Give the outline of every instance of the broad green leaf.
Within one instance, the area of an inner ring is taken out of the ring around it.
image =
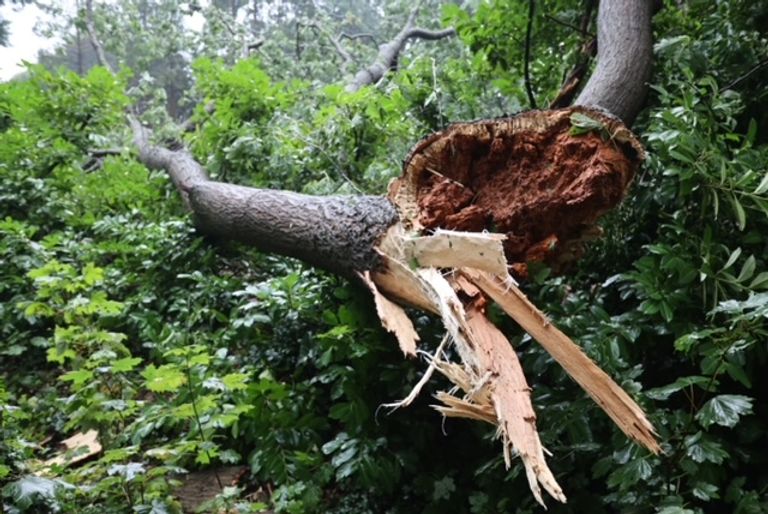
[[[248,375],[241,373],[232,373],[222,377],[221,379],[226,388],[230,390],[239,390],[246,389],[247,385]]]
[[[749,397],[741,395],[719,395],[709,400],[699,411],[696,415],[696,418],[705,428],[713,424],[729,427],[734,427],[738,422],[740,417],[752,413],[752,407],[753,399]]]
[[[680,377],[672,383],[664,386],[648,390],[645,393],[647,397],[657,400],[664,400],[668,399],[670,395],[683,389],[695,385],[704,384],[710,381],[709,377],[699,376]]]
[[[93,372],[90,370],[82,369],[80,370],[70,371],[63,374],[59,377],[60,380],[72,382],[75,387],[78,387],[88,381],[93,377]]]
[[[153,364],[149,364],[141,374],[145,381],[145,385],[150,391],[157,392],[172,392],[177,390],[186,383],[186,375],[175,365],[171,364],[163,365],[158,368]]]
[[[127,372],[132,371],[138,364],[142,362],[142,358],[138,357],[133,358],[129,357],[113,361],[111,367],[112,372],[116,373]]]

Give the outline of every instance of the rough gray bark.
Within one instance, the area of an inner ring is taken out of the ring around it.
[[[150,144],[147,130],[134,119],[129,119],[141,162],[150,168],[166,170],[180,194],[185,204],[194,215],[197,227],[207,235],[252,244],[262,250],[297,258],[314,266],[348,277],[354,277],[355,273],[377,268],[379,261],[374,245],[397,219],[396,210],[386,198],[378,196],[312,196],[286,191],[268,190],[234,185],[210,180],[202,166],[185,149],[170,150]]]
[[[597,65],[580,95],[576,99],[575,104],[603,108],[623,121],[630,127],[644,102],[652,69],[652,44],[651,19],[654,8],[654,0],[605,0],[600,2],[598,14],[598,44]]]
[[[455,35],[455,29],[449,28],[437,31],[433,31],[413,26],[419,6],[417,2],[416,7],[412,10],[405,24],[398,34],[391,40],[379,46],[379,51],[372,64],[358,72],[345,87],[347,92],[355,92],[367,85],[374,84],[383,77],[385,73],[395,66],[400,53],[409,39],[415,39],[436,40]]]

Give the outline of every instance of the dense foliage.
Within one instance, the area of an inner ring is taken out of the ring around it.
[[[343,280],[249,248],[205,239],[196,233],[167,177],[137,164],[123,116],[128,105],[141,105],[161,136],[175,133],[158,109],[168,100],[150,71],[163,56],[149,40],[145,48],[117,78],[100,67],[83,74],[32,66],[21,80],[0,84],[0,487],[5,512],[180,512],[174,491],[186,472],[235,464],[247,467],[248,475],[203,508],[212,511],[309,513],[536,512],[520,466],[506,472],[491,428],[464,421],[441,422],[426,394],[410,407],[387,416],[377,407],[407,394],[425,366],[402,358],[394,340],[380,329],[368,294]],[[624,204],[603,221],[604,235],[569,274],[556,277],[540,266],[526,289],[537,304],[644,405],[660,433],[666,455],[653,456],[628,441],[529,336],[498,316],[520,355],[533,389],[543,441],[570,503],[550,506],[553,512],[761,513],[768,509],[765,435],[768,431],[768,382],[761,372],[768,359],[768,262],[766,258],[768,225],[768,70],[746,73],[766,57],[768,2],[696,0],[670,3],[655,17],[656,64],[648,106],[634,127],[647,145],[649,159]],[[295,2],[295,10],[253,19],[253,26],[271,34],[270,53],[234,62],[215,31],[202,33],[209,45],[183,73],[194,86],[198,130],[184,137],[195,155],[218,180],[321,194],[383,191],[413,142],[453,120],[495,116],[528,106],[520,72],[526,1],[500,0],[469,9],[446,6],[443,21],[457,26],[462,41],[414,44],[383,82],[349,95],[329,64],[327,40],[306,37],[303,59],[295,59],[289,26],[315,2]],[[577,26],[582,12],[580,1],[538,2],[532,71],[540,104],[553,97],[575,59],[582,37],[549,18]],[[46,463],[62,438],[96,429],[103,451],[76,465]],[[376,27],[383,39],[406,14],[405,6],[397,2],[374,9],[373,21],[349,16],[338,27]],[[442,336],[436,320],[416,315],[428,349]],[[126,41],[121,31],[106,43],[118,61]],[[172,2],[159,2],[155,14],[173,19]],[[121,18],[106,12],[99,25],[117,24]],[[93,148],[118,148],[114,155],[94,156]],[[183,38],[165,36],[167,44],[185,45]],[[212,99],[217,103],[213,114],[202,107]],[[223,9],[217,23],[233,22]],[[328,10],[329,24],[340,13]]]

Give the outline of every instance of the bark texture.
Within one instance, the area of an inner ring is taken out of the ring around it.
[[[654,0],[605,0],[600,2],[598,14],[598,41],[597,64],[595,69],[580,95],[576,99],[575,105],[599,107],[620,118],[627,126],[631,125],[644,103],[652,67],[652,44],[651,19],[654,8]]]
[[[192,211],[198,228],[206,235],[249,243],[263,250],[297,258],[310,264],[347,277],[355,277],[355,272],[376,269],[380,263],[375,247],[390,225],[397,221],[397,212],[386,198],[378,196],[312,196],[286,191],[268,190],[235,185],[209,180],[204,169],[186,149],[172,150],[152,145],[149,140],[149,133],[137,120],[130,118],[135,144],[139,151],[139,159],[149,168],[165,170],[179,191],[186,206]]]

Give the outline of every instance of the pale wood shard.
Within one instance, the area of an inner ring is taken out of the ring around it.
[[[450,339],[447,333],[436,350],[434,355],[432,356],[423,351],[418,351],[429,360],[429,365],[422,377],[412,389],[410,393],[403,399],[399,401],[381,405],[384,407],[389,408],[393,411],[399,408],[408,406],[416,399],[433,374],[442,358],[442,354],[447,347]]]
[[[507,274],[507,263],[504,255],[503,242],[506,238],[505,234],[467,232],[438,229],[433,235],[409,238],[403,241],[407,259],[415,262],[421,267],[453,268],[464,267],[470,267],[487,271],[496,274]]]
[[[393,302],[380,293],[370,276],[370,272],[367,271],[360,275],[362,279],[373,294],[377,312],[383,327],[388,331],[394,334],[399,344],[401,350],[406,356],[416,357],[417,343],[420,339],[411,321],[402,307]]]
[[[98,432],[92,429],[84,433],[79,432],[72,436],[61,441],[62,451],[55,456],[45,461],[43,471],[49,472],[53,466],[73,466],[86,460],[102,451],[102,446],[98,440]]]
[[[512,282],[504,282],[484,272],[470,269],[462,269],[461,273],[482,289],[491,298],[544,348],[608,415],[626,435],[656,454],[662,451],[657,441],[655,429],[646,417],[640,406],[578,347],[571,339],[550,323],[544,314],[532,304]]]
[[[538,502],[544,505],[540,485],[556,500],[563,502],[567,500],[546,462],[535,424],[536,417],[531,403],[530,392],[517,356],[506,338],[485,316],[479,305],[484,300],[461,301],[454,288],[462,289],[453,281],[447,279],[432,267],[415,271],[433,290],[432,300],[439,306],[442,320],[455,345],[464,365],[467,398],[474,399],[483,396],[487,398],[485,406],[493,409],[496,424],[502,440],[506,466],[511,466],[510,455],[513,451],[520,456],[525,468],[531,490]],[[462,412],[476,420],[478,412],[467,402],[460,408],[454,404],[450,413],[455,416]]]
[[[497,427],[497,416],[491,404],[478,404],[458,398],[444,391],[439,391],[434,397],[444,405],[432,405],[432,407],[446,417],[464,418],[477,420],[487,422]]]
[[[472,334],[472,339],[477,346],[476,351],[481,368],[490,372],[491,376],[487,385],[496,416],[499,429],[505,448],[505,459],[507,467],[511,466],[509,454],[511,448],[520,456],[526,471],[530,487],[538,502],[544,505],[539,484],[554,498],[565,504],[566,498],[547,464],[536,426],[536,416],[531,401],[531,390],[527,383],[517,355],[509,342],[497,327],[490,322],[474,303],[467,309],[467,322]]]

